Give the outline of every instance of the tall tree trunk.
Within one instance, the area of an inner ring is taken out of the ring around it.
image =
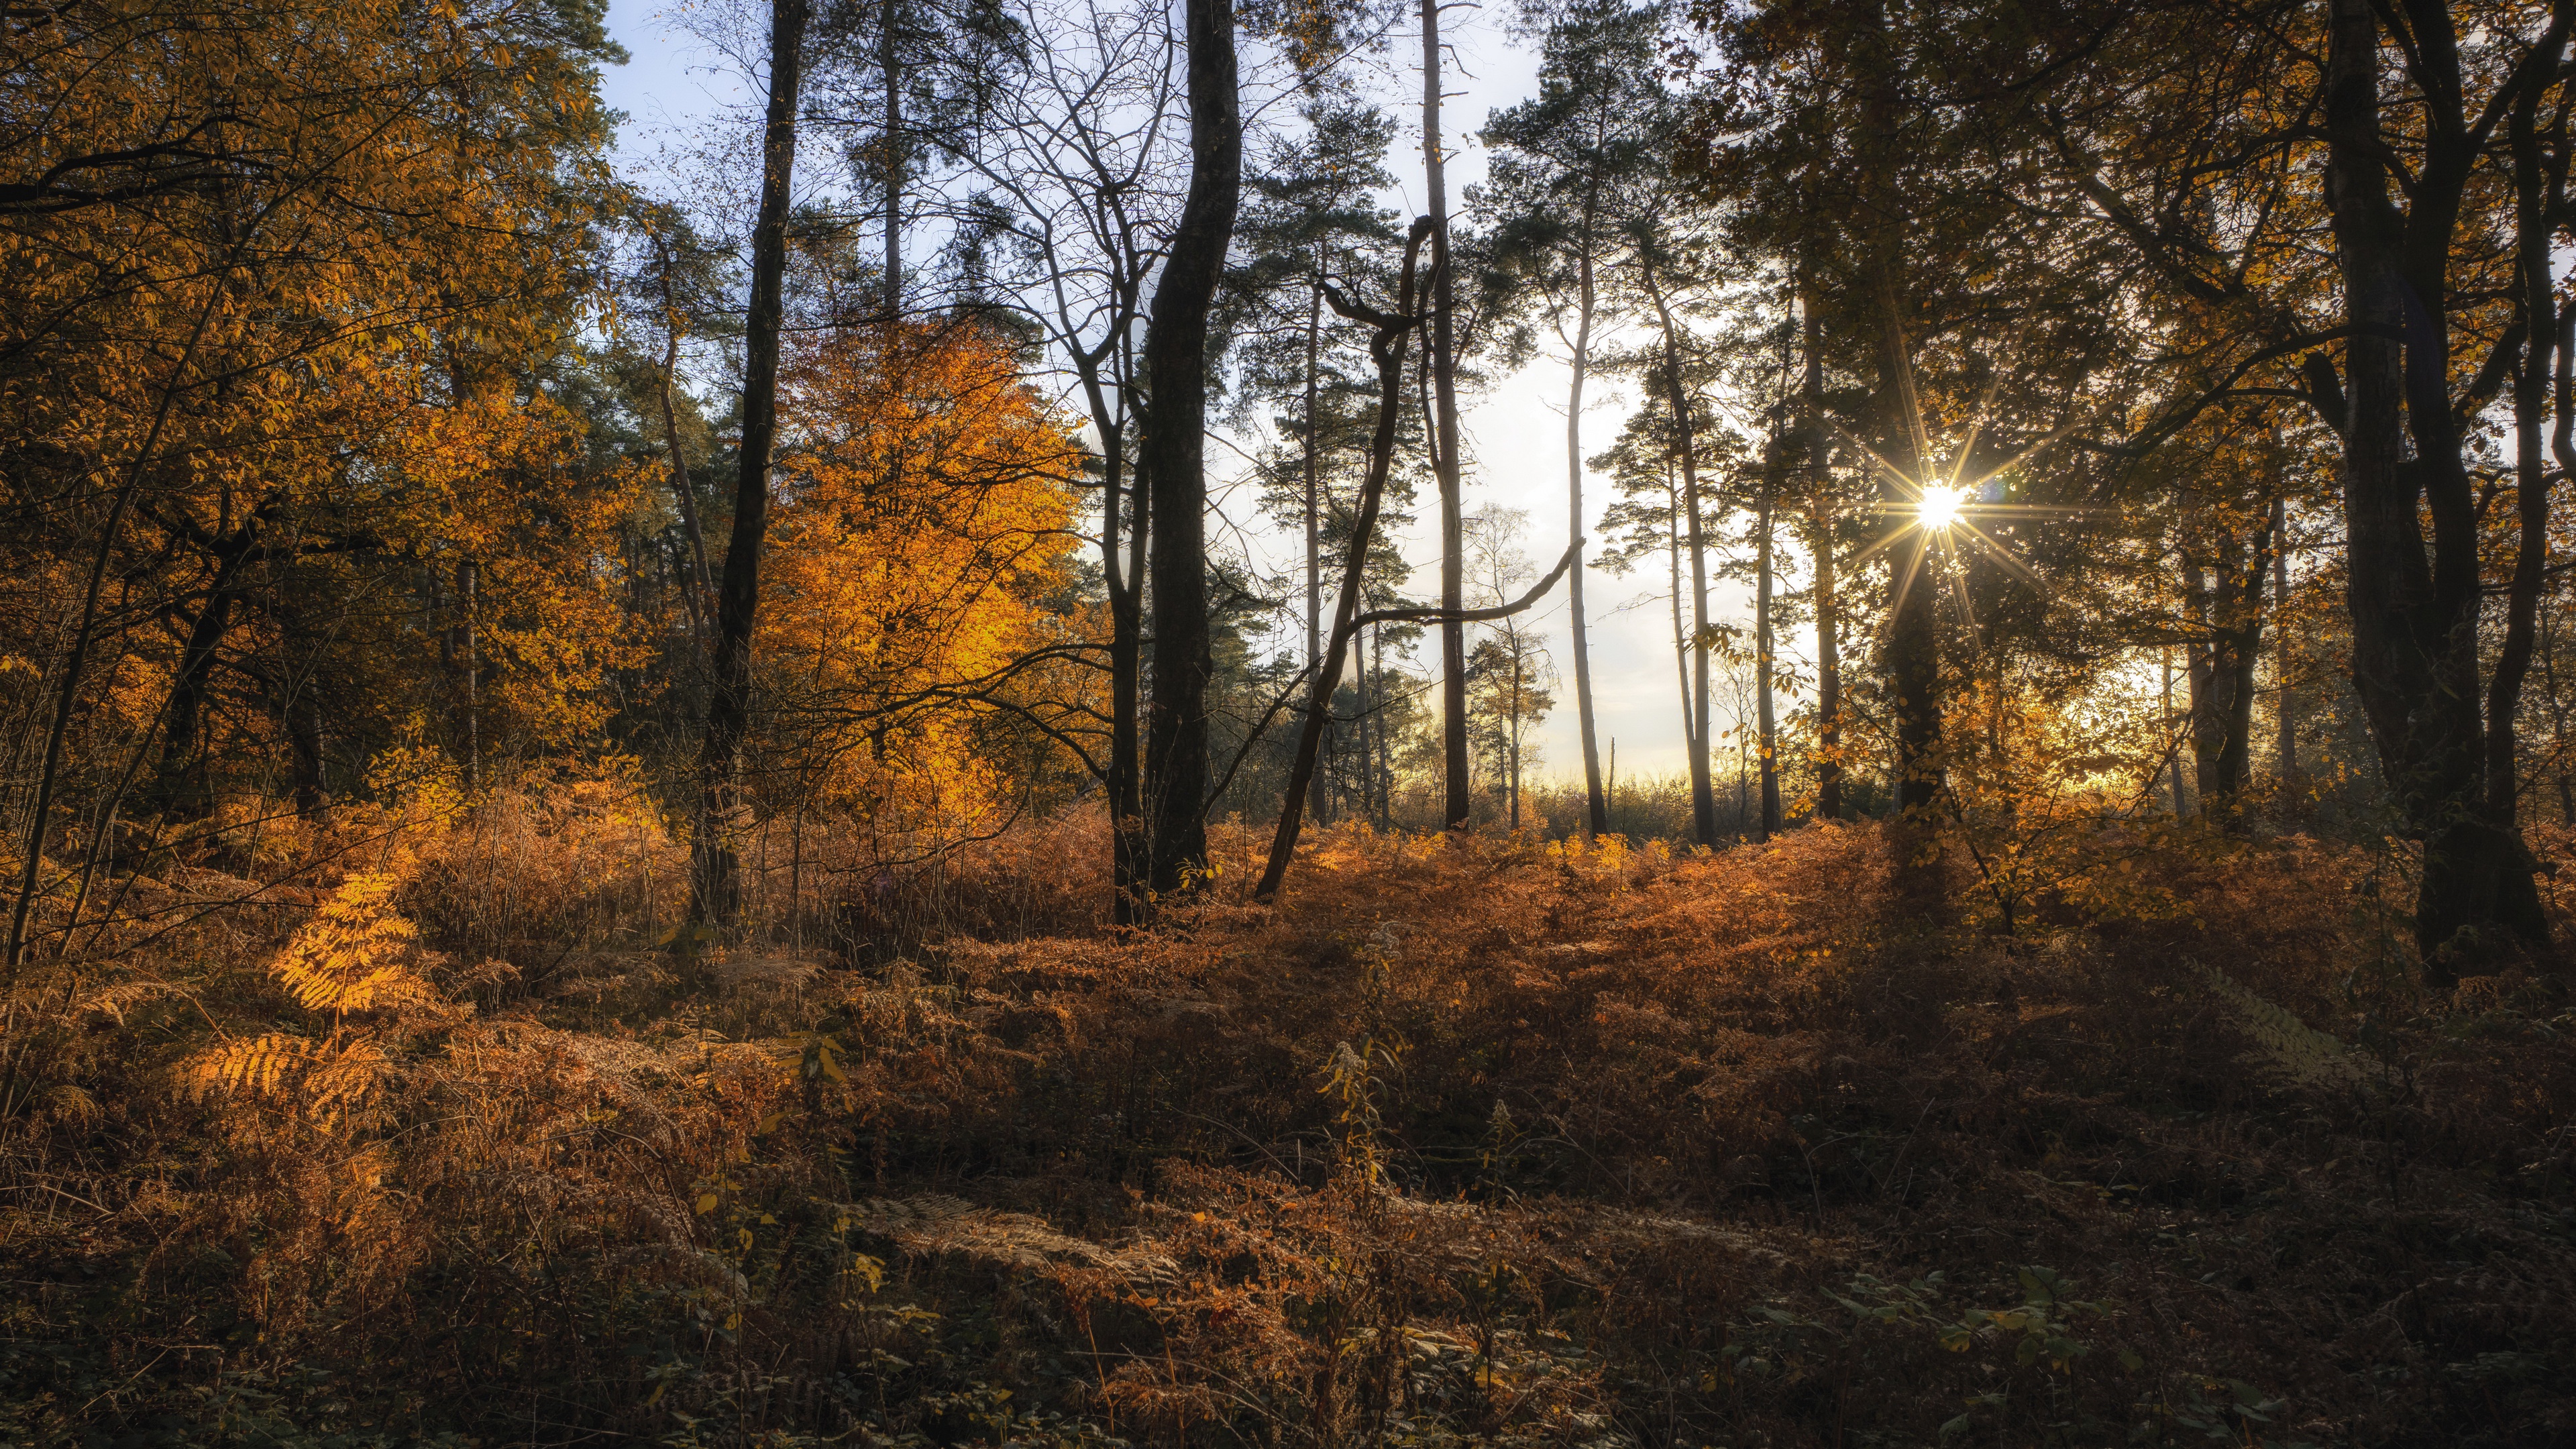
[[[1773,595],[1774,591],[1773,516],[1780,475],[1785,465],[1789,439],[1776,429],[1766,447],[1756,506],[1756,690],[1760,795],[1760,817],[1757,839],[1768,842],[1781,826],[1774,685]]]
[[[889,328],[903,316],[902,272],[903,202],[906,184],[906,164],[900,86],[901,74],[898,39],[899,0],[880,0],[879,64],[883,89],[883,116],[884,184],[885,188],[883,310]]]
[[[1938,582],[1929,533],[1916,526],[1905,489],[1890,479],[1886,492],[1899,529],[1914,528],[1915,538],[1894,573],[1889,625],[1884,651],[1896,728],[1895,808],[1902,817],[1918,817],[1933,809],[1943,786],[1941,754],[1942,708],[1937,625]],[[1915,383],[1897,284],[1898,249],[1891,246],[1879,260],[1876,279],[1881,327],[1879,364],[1883,438],[1887,453],[1908,480],[1925,480],[1932,452]]]
[[[1143,555],[1149,535],[1149,500],[1140,474],[1124,470],[1124,429],[1104,431],[1104,513],[1102,553],[1112,618],[1110,645],[1111,743],[1104,781],[1112,819],[1113,919],[1118,925],[1136,925],[1146,918],[1151,869],[1151,826],[1145,814],[1140,773],[1142,757],[1142,625]],[[1122,485],[1129,495],[1126,550],[1122,555],[1120,499]]]
[[[783,313],[786,229],[790,206],[803,40],[810,13],[807,0],[772,0],[769,69],[759,208],[752,243],[751,287],[746,321],[741,446],[734,513],[718,598],[711,690],[699,764],[701,785],[692,855],[692,920],[722,926],[734,924],[740,909],[739,858],[730,837],[751,703],[753,630],[756,621],[769,498],[769,477],[777,430],[777,386]]]
[[[1150,884],[1160,896],[1178,892],[1205,870],[1209,743],[1205,696],[1212,668],[1206,588],[1204,443],[1208,313],[1230,242],[1243,164],[1232,0],[1187,0],[1185,11],[1191,158],[1191,181],[1150,310],[1143,356],[1149,403],[1143,462],[1152,493],[1153,672],[1146,735],[1148,809],[1153,823]]]
[[[1431,318],[1432,336],[1428,359],[1436,398],[1434,459],[1441,509],[1441,607],[1446,616],[1440,626],[1443,675],[1443,736],[1444,828],[1457,833],[1468,827],[1472,806],[1468,743],[1464,626],[1456,617],[1463,609],[1463,526],[1458,420],[1455,388],[1454,290],[1441,125],[1440,0],[1420,0],[1423,59],[1422,107],[1428,210],[1432,223]]]
[[[1681,494],[1671,478],[1672,466],[1667,465],[1668,512],[1672,523],[1667,531],[1668,587],[1679,702],[1687,760],[1704,761],[1705,755],[1693,703],[1690,664],[1693,648],[1683,611]],[[1697,818],[1697,779],[1706,772],[1703,765],[1694,775],[1694,818]]]
[[[1588,194],[1578,237],[1579,297],[1578,326],[1571,350],[1571,378],[1567,417],[1569,539],[1584,536],[1582,414],[1597,296],[1593,244],[1597,184]],[[1585,835],[1589,839],[1609,832],[1607,803],[1597,742],[1584,596],[1584,562],[1579,556],[1569,576],[1570,626],[1579,732],[1586,793]]]
[[[1810,473],[1809,544],[1815,575],[1813,592],[1818,678],[1817,819],[1838,820],[1842,817],[1844,769],[1841,760],[1839,616],[1828,436],[1823,413],[1823,381],[1819,323],[1816,318],[1812,280],[1802,282],[1801,306],[1804,340],[1802,395]]]
[[[1650,260],[1640,254],[1640,276],[1659,321],[1665,390],[1672,413],[1681,479],[1683,519],[1677,521],[1676,532],[1686,531],[1692,593],[1690,765],[1695,844],[1713,849],[1718,841],[1708,750],[1711,736],[1708,603],[1705,540],[1696,458],[1695,419],[1684,377],[1676,325]]]
[[[1306,653],[1310,680],[1324,678],[1322,602],[1321,499],[1317,429],[1321,320],[1323,305],[1323,243],[1316,242],[1316,267],[1310,278],[1309,315],[1306,332],[1303,410],[1304,430],[1302,464],[1307,626]],[[1327,822],[1327,792],[1323,772],[1314,771],[1308,808],[1319,826]],[[1329,715],[1333,696],[1328,692],[1313,696],[1308,709]],[[1332,672],[1338,677],[1341,661],[1335,660]]]
[[[2356,638],[2353,677],[2389,785],[2410,831],[2424,842],[2414,931],[2428,981],[2445,986],[2509,934],[2535,944],[2547,940],[2530,858],[2510,824],[2492,818],[2486,788],[2478,645],[2482,589],[2474,492],[2464,465],[2450,391],[2447,261],[2478,149],[2461,116],[2460,59],[2449,13],[2416,6],[2414,46],[2433,88],[2423,107],[2426,135],[2404,213],[2391,200],[2380,96],[2380,23],[2372,0],[2331,0],[2324,105],[2330,156],[2324,180],[2346,301],[2349,418],[2343,431],[2348,600]],[[2433,522],[2429,551],[2421,522]]]
[[[1521,821],[1521,734],[1520,713],[1522,706],[1523,678],[1519,642],[1516,638],[1509,641],[1513,649],[1504,736],[1505,759],[1508,793],[1508,830],[1517,834]]]

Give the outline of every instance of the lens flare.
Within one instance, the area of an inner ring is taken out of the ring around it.
[[[1950,486],[1934,485],[1924,489],[1917,507],[1918,520],[1924,528],[1934,530],[1946,529],[1958,523],[1964,501],[1960,490]]]

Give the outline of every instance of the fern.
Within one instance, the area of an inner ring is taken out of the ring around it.
[[[255,1038],[234,1039],[190,1059],[183,1069],[183,1080],[192,1098],[201,1100],[222,1090],[262,1097],[274,1097],[301,1075],[311,1061],[312,1043],[303,1038],[272,1032]]]
[[[390,1057],[373,1037],[360,1037],[337,1046],[279,1033],[229,1041],[186,1062],[181,1076],[189,1095],[198,1101],[224,1091],[293,1105],[319,1121],[336,1122],[363,1108],[376,1094],[393,1067]]]
[[[417,925],[394,910],[392,897],[403,881],[395,873],[381,872],[353,875],[319,907],[313,919],[300,929],[272,964],[272,969],[299,1003],[311,1009],[341,1012],[434,1005],[440,998],[429,982],[412,968],[431,958],[419,945]]]
[[[2297,1015],[2248,989],[2215,968],[2201,967],[2200,972],[2214,994],[2236,1011],[2239,1029],[2254,1042],[2267,1067],[2278,1077],[2295,1085],[2357,1088],[2367,1082],[2367,1073],[2341,1040],[2308,1026]]]

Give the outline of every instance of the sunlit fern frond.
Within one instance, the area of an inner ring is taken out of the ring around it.
[[[362,1108],[378,1094],[394,1065],[378,1041],[365,1036],[337,1044],[275,1033],[230,1041],[190,1059],[182,1071],[187,1094],[199,1100],[221,1093],[239,1094],[289,1105],[321,1121],[336,1121]]]
[[[393,896],[403,881],[395,873],[381,872],[353,875],[320,906],[312,920],[299,930],[271,966],[299,1003],[311,1009],[341,1012],[436,1004],[438,993],[413,967],[425,957],[416,925],[394,909]]]
[[[182,1081],[191,1098],[202,1099],[222,1091],[261,1097],[276,1097],[300,1077],[312,1063],[314,1042],[287,1034],[269,1033],[253,1038],[233,1039],[190,1059],[183,1068]]]

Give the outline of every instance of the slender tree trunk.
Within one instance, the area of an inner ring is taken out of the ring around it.
[[[2227,672],[2220,696],[2225,709],[2220,746],[2214,769],[2216,801],[2204,797],[2203,811],[2219,810],[2230,829],[2243,827],[2242,794],[2251,782],[2252,735],[2256,677],[2263,638],[2264,590],[2278,546],[2272,511],[2267,511],[2255,532],[2249,557],[2231,562],[2226,578],[2231,601],[2220,648]],[[2283,482],[2276,469],[2270,481],[2277,493]]]
[[[2287,567],[2286,499],[2277,495],[2272,503],[2271,524],[2275,541],[2272,558],[2275,634],[2275,662],[2277,722],[2276,767],[2279,778],[2285,782],[2294,779],[2298,772],[2295,726],[2295,695],[2292,682],[2286,609],[2290,597]]]
[[[1597,186],[1588,193],[1578,240],[1579,295],[1578,326],[1571,350],[1571,378],[1567,415],[1569,538],[1581,539],[1585,532],[1582,415],[1597,294],[1592,245]],[[1597,742],[1584,595],[1584,562],[1579,556],[1569,575],[1570,624],[1576,700],[1586,795],[1585,837],[1589,839],[1609,832],[1608,809]]]
[[[883,128],[885,207],[883,310],[889,327],[903,316],[902,267],[903,201],[907,180],[900,83],[902,74],[898,41],[899,0],[880,0],[879,64],[883,89]]]
[[[1691,772],[1695,843],[1713,849],[1717,843],[1717,830],[1708,756],[1711,720],[1708,648],[1709,630],[1705,539],[1696,458],[1695,420],[1684,378],[1675,323],[1650,261],[1640,256],[1640,276],[1659,319],[1665,389],[1673,417],[1682,487],[1682,501],[1690,567],[1692,601]]]
[[[1756,694],[1760,799],[1759,840],[1768,842],[1781,826],[1774,686],[1773,594],[1774,590],[1773,516],[1780,474],[1785,464],[1789,440],[1776,432],[1767,445],[1756,508]]]
[[[1321,498],[1317,427],[1321,323],[1324,279],[1322,242],[1317,241],[1316,268],[1310,279],[1310,302],[1306,336],[1303,409],[1304,429],[1302,465],[1307,627],[1306,650],[1310,680],[1324,678],[1322,601]],[[1327,791],[1323,771],[1314,772],[1308,808],[1318,825],[1327,824]],[[1333,701],[1329,693],[1314,697],[1309,707],[1329,715]],[[1333,672],[1338,676],[1341,663],[1336,659]]]
[[[1510,641],[1513,647],[1505,736],[1508,793],[1508,829],[1516,835],[1521,825],[1521,732],[1520,715],[1523,691],[1522,663],[1518,648],[1519,642],[1516,638]]]
[[[783,313],[786,228],[790,206],[803,40],[810,13],[807,0],[773,0],[759,208],[752,244],[751,288],[746,322],[741,447],[734,513],[719,592],[711,691],[700,756],[701,785],[692,855],[692,919],[723,927],[735,923],[741,905],[739,857],[730,837],[751,703],[753,632],[757,614],[769,495],[769,478],[777,431],[777,386]]]
[[[1279,889],[1301,829],[1301,812],[1321,754],[1329,704],[1358,624],[1366,583],[1367,559],[1393,458],[1400,420],[1405,342],[1415,326],[1416,265],[1425,228],[1417,224],[1405,252],[1393,314],[1378,313],[1337,300],[1337,310],[1360,315],[1376,327],[1370,349],[1379,374],[1379,399],[1370,452],[1344,560],[1329,651],[1322,655],[1309,685],[1309,700],[1271,848],[1255,892],[1256,900],[1271,900]]]
[[[1693,648],[1683,615],[1681,494],[1670,476],[1674,469],[1667,463],[1668,512],[1671,522],[1667,530],[1668,586],[1679,701],[1687,760],[1699,762],[1705,759],[1702,737],[1693,705],[1690,665]],[[1693,779],[1695,828],[1698,815],[1698,780],[1706,773],[1703,765],[1694,765]]]
[[[1204,447],[1207,319],[1234,226],[1243,160],[1232,0],[1186,0],[1185,15],[1192,178],[1150,310],[1143,358],[1149,399],[1144,464],[1152,495],[1153,672],[1146,733],[1147,803],[1153,824],[1150,883],[1166,897],[1199,879],[1206,863],[1205,813],[1209,780],[1206,692],[1212,669],[1206,588]]]
[[[1102,773],[1111,822],[1113,883],[1112,918],[1117,925],[1134,925],[1142,919],[1149,870],[1149,831],[1142,812],[1140,783],[1141,571],[1131,563],[1122,534],[1122,517],[1140,544],[1146,530],[1142,489],[1133,486],[1126,464],[1125,431],[1110,415],[1093,385],[1093,411],[1102,438],[1103,516],[1100,546],[1104,583],[1112,619],[1108,652],[1111,700],[1111,743]],[[1131,493],[1133,506],[1122,508],[1122,497]]]
[[[1436,398],[1434,460],[1440,498],[1442,555],[1441,606],[1447,616],[1440,625],[1443,673],[1443,826],[1454,833],[1467,830],[1472,807],[1468,744],[1464,626],[1456,617],[1463,609],[1463,522],[1458,420],[1455,387],[1454,291],[1441,124],[1440,0],[1420,0],[1423,57],[1423,141],[1432,236],[1430,369]]]
[[[2179,742],[2171,739],[2174,718],[2173,691],[2174,670],[2172,664],[2171,649],[2169,645],[2160,650],[2163,720],[2169,737],[2168,766],[2172,812],[2178,821],[2188,816],[2183,780]]]
[[[1844,770],[1841,759],[1839,615],[1828,437],[1823,414],[1823,376],[1819,329],[1811,280],[1802,287],[1801,308],[1804,339],[1804,371],[1802,393],[1810,474],[1810,552],[1813,560],[1818,680],[1817,819],[1842,819]]]
[[[2189,720],[2187,729],[2194,796],[2202,814],[2209,815],[2224,795],[2216,766],[2223,745],[2224,699],[2224,668],[2226,551],[2221,549],[2216,589],[2212,587],[2211,574],[2185,554],[2183,577],[2187,613],[2199,637],[2185,645],[2185,675],[2188,687]]]

